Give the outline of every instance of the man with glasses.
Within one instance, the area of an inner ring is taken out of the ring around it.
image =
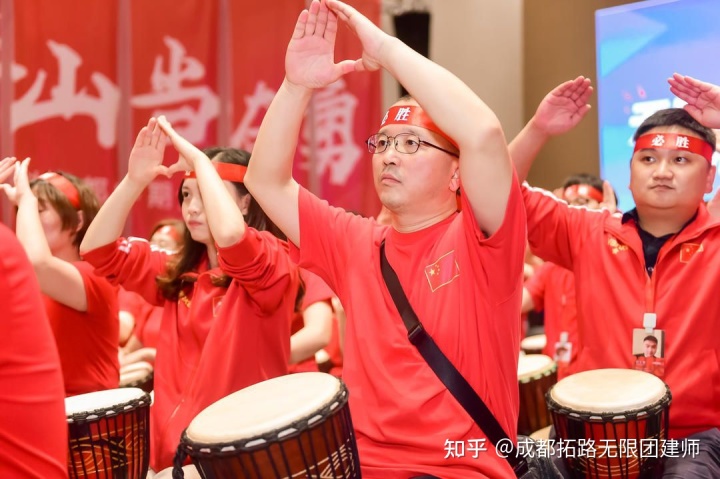
[[[383,242],[389,264],[394,268],[410,303],[426,330],[484,401],[510,437],[515,439],[518,411],[517,364],[519,345],[519,315],[525,240],[525,217],[520,187],[515,176],[500,123],[491,110],[456,77],[383,32],[348,5],[333,0],[315,1],[300,15],[286,54],[286,77],[264,119],[256,141],[245,185],[296,247],[301,265],[321,276],[337,294],[347,313],[344,378],[350,390],[350,406],[357,437],[363,478],[441,477],[450,479],[512,476],[512,470],[411,344],[401,318],[384,283],[380,267],[380,247]],[[418,100],[404,98],[389,109],[376,134],[367,139],[376,190],[390,217],[390,227],[334,208],[299,186],[292,178],[292,160],[303,114],[314,88],[321,88],[354,71],[375,70],[381,67],[391,72]],[[362,59],[334,63],[333,55],[338,16],[358,35],[364,50]],[[457,208],[457,194],[462,178],[461,211]]]

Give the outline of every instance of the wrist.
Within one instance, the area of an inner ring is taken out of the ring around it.
[[[123,189],[127,191],[133,195],[139,197],[152,180],[148,181],[140,180],[132,178],[128,172],[117,187]]]
[[[534,139],[542,141],[546,141],[553,135],[549,133],[545,127],[534,117],[528,122],[526,127],[527,131],[532,135]]]
[[[294,83],[287,78],[287,75],[280,87],[280,90],[284,90],[290,94],[294,96],[305,96],[309,98],[312,94],[312,88],[307,87],[299,84]]]
[[[18,208],[22,205],[28,205],[33,206],[38,204],[38,200],[36,196],[31,191],[24,193],[16,195],[16,201]]]

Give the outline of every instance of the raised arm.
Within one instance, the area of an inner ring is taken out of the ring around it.
[[[128,173],[107,199],[90,225],[80,246],[80,250],[82,254],[113,242],[121,236],[124,225],[133,205],[143,191],[153,180],[157,175],[169,175],[169,169],[162,165],[164,152],[167,138],[162,132],[155,118],[151,118],[146,126],[142,128],[137,137],[128,162]]]
[[[508,147],[520,181],[525,180],[538,153],[551,137],[568,132],[577,125],[591,108],[587,102],[593,90],[589,79],[579,75],[576,79],[567,81],[557,86],[543,98],[534,115],[524,128],[513,140]]]
[[[292,165],[303,116],[310,100],[313,89],[327,86],[355,68],[355,62],[346,61],[336,64],[333,59],[338,17],[329,11],[326,5],[314,0],[308,9],[301,12],[289,43],[285,59],[286,77],[270,106],[261,124],[253,150],[253,156],[245,180],[245,185],[275,223],[295,245],[300,246],[298,207],[298,195],[299,187],[292,177]]]
[[[43,293],[55,300],[78,311],[87,311],[87,297],[82,277],[79,271],[70,263],[61,259],[54,257],[47,240],[40,217],[39,204],[38,200],[31,190],[28,175],[28,168],[31,159],[27,158],[19,163],[15,163],[14,187],[5,184],[1,186],[9,198],[17,205],[16,235],[23,247],[32,265]]]
[[[234,245],[243,237],[246,227],[242,213],[237,203],[230,193],[210,160],[204,153],[178,134],[163,115],[159,119],[159,124],[168,137],[179,154],[180,158],[177,163],[169,167],[170,173],[189,170],[195,171],[199,189],[201,194],[209,229],[216,244],[220,247],[228,247]]]
[[[676,73],[668,80],[671,92],[681,99],[688,103],[683,108],[700,123],[710,128],[720,128],[720,86],[695,79],[691,77]]]
[[[356,62],[356,70],[373,70],[381,67],[386,69],[401,83],[428,114],[436,125],[458,144],[460,152],[460,176],[463,187],[481,229],[491,234],[502,224],[510,189],[512,170],[505,138],[497,117],[481,99],[455,75],[416,52],[399,40],[388,35],[349,5],[336,0],[327,0],[327,4],[351,29],[359,38],[363,47],[362,59]]]

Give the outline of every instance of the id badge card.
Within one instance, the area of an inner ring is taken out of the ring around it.
[[[664,353],[665,339],[665,334],[664,330],[645,328],[634,328],[632,338],[632,363],[634,369],[650,373],[662,379],[664,377],[665,363]]]

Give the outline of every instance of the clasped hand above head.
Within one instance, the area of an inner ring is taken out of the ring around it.
[[[373,71],[383,66],[381,54],[393,39],[352,7],[342,2],[334,0],[319,1],[313,0],[308,8],[300,14],[287,50],[285,63],[287,80],[290,84],[307,88],[322,88],[336,81],[345,74],[355,71]],[[362,58],[354,60],[343,60],[338,63],[334,63],[334,51],[339,19],[343,20],[361,42],[363,49]]]
[[[207,158],[201,151],[175,131],[170,122],[163,115],[156,118],[150,118],[147,125],[138,133],[135,144],[131,152],[128,164],[128,175],[130,179],[144,186],[150,183],[156,176],[163,175],[169,177],[178,172],[194,171],[196,161],[200,158]],[[164,154],[168,139],[179,154],[179,158],[174,164],[167,166],[163,165]]]

